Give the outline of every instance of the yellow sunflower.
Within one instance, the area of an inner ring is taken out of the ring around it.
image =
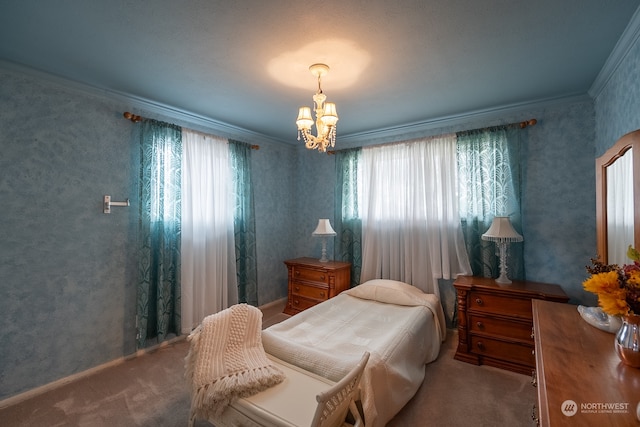
[[[620,287],[619,276],[615,270],[606,272],[594,274],[588,279],[583,282],[584,289],[597,295],[599,304],[603,311],[610,315],[626,315],[629,311],[629,307],[626,300],[627,294],[626,289]],[[637,277],[640,281],[640,276]]]

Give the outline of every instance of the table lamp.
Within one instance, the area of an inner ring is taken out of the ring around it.
[[[329,261],[326,255],[327,249],[327,240],[328,236],[335,236],[336,234],[330,223],[329,219],[319,219],[318,225],[312,234],[312,236],[317,237],[322,237],[322,257],[318,260],[321,262],[327,262]]]
[[[516,232],[507,216],[495,216],[489,229],[481,236],[482,240],[491,241],[496,242],[497,251],[496,255],[499,255],[500,265],[500,275],[496,280],[497,283],[502,284],[508,284],[512,283],[507,276],[507,243],[518,242],[523,241],[523,236]]]

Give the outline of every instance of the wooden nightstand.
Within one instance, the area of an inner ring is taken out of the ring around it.
[[[569,299],[560,286],[551,284],[523,281],[515,281],[508,285],[500,285],[490,278],[459,276],[453,284],[457,291],[458,313],[458,344],[455,359],[479,365],[484,364],[525,374],[530,375],[535,368],[534,343],[532,335],[532,299],[539,299],[565,303]]]
[[[284,262],[288,269],[288,300],[284,313],[293,315],[335,296],[350,287],[350,263],[333,261],[323,263],[313,258],[298,258]]]

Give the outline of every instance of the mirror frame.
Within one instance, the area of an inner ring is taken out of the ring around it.
[[[634,228],[634,244],[635,248],[640,248],[640,129],[627,134],[622,137],[600,157],[596,159],[596,221],[597,243],[597,253],[600,261],[606,264],[608,263],[607,204],[607,189],[606,168],[613,163],[630,149],[634,151],[633,160]]]

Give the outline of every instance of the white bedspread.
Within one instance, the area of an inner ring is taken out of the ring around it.
[[[292,317],[263,331],[262,340],[266,352],[287,362],[337,382],[358,362],[365,351],[369,351],[371,356],[361,382],[361,395],[366,425],[372,427],[382,427],[412,398],[424,379],[425,364],[435,360],[439,353],[444,331],[442,308],[434,295],[415,306],[389,304],[355,297],[344,293]]]

